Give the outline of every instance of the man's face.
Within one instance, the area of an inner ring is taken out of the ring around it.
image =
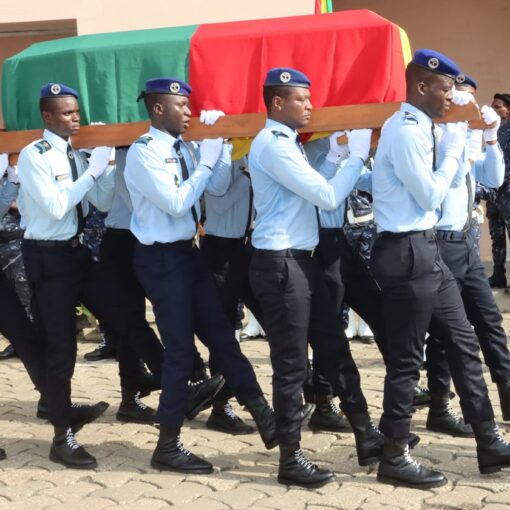
[[[290,87],[287,97],[278,98],[277,96],[276,108],[280,108],[279,112],[283,122],[294,129],[298,129],[307,125],[308,125],[311,115],[312,105],[310,99],[311,96],[309,88],[299,87]]]
[[[76,98],[72,96],[54,98],[50,101],[48,111],[43,111],[42,114],[46,128],[65,139],[78,133],[80,126],[80,112],[78,102]]]
[[[500,117],[504,122],[510,118],[510,107],[503,101],[501,99],[495,98],[492,103],[492,107]]]
[[[433,118],[439,118],[444,116],[450,107],[453,96],[453,90],[454,80],[444,75],[434,73],[430,73],[429,79],[425,82],[420,83],[421,88],[424,98],[424,108],[427,114]]]
[[[161,106],[160,114],[162,123],[165,129],[170,133],[174,135],[178,135],[184,133],[188,127],[191,116],[191,111],[189,105],[189,98],[185,96],[167,94],[162,96],[159,102]]]

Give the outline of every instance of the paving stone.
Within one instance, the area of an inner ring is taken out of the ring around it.
[[[210,496],[215,493],[212,488],[202,483],[184,481],[176,487],[162,488],[152,488],[137,492],[147,498],[153,498],[162,499],[173,504],[177,504],[190,503],[204,495]]]
[[[510,490],[506,490],[494,494],[490,494],[485,498],[485,502],[488,503],[498,503],[510,505]],[[508,489],[508,482],[507,484],[507,489]]]
[[[489,491],[473,487],[461,486],[447,492],[443,492],[432,497],[426,499],[427,505],[442,505],[450,507],[468,510],[475,510],[483,507],[483,502],[487,496],[492,495]]]

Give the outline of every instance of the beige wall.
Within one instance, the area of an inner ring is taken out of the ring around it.
[[[258,0],[254,2],[250,0],[152,0],[148,2],[132,0],[75,0],[68,2],[49,3],[38,0],[26,0],[20,1],[0,0],[1,23],[9,23],[45,20],[49,17],[59,19],[77,19],[78,35],[94,33],[206,23],[267,18],[294,15],[314,13],[314,0]]]

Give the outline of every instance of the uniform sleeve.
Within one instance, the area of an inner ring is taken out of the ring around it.
[[[86,194],[94,185],[94,179],[88,174],[82,174],[68,189],[59,189],[53,177],[49,164],[42,155],[26,149],[21,152],[18,163],[18,168],[20,184],[23,188],[24,192],[31,196],[34,201],[38,204],[40,208],[55,220],[60,220],[83,199]]]
[[[116,154],[116,161],[115,184],[115,189],[114,193],[121,198],[122,201],[128,210],[131,212],[133,211],[133,207],[131,199],[126,184],[124,176],[125,167],[126,165],[127,149],[119,149]]]
[[[100,212],[107,212],[111,207],[115,189],[115,166],[110,165],[100,177],[96,181],[92,189],[87,193],[86,197]]]
[[[348,195],[352,190],[360,174],[363,163],[360,158],[350,158],[343,169],[329,181],[312,168],[304,158],[299,149],[292,141],[281,137],[266,145],[259,156],[259,164],[278,182],[285,187],[324,210],[334,210]]]
[[[450,157],[444,157],[440,167],[433,173],[430,156],[426,151],[431,142],[424,137],[418,126],[410,125],[397,132],[391,142],[390,155],[396,177],[401,181],[405,188],[413,197],[422,209],[429,211],[439,208],[449,190],[451,182],[459,168],[458,160]]]
[[[19,186],[7,180],[6,180],[4,184],[0,189],[0,219],[2,219],[8,211],[12,204],[16,199],[18,195],[19,190]]]
[[[148,146],[141,144],[134,144],[128,152],[125,175],[127,187],[131,191],[135,190],[164,212],[176,217],[181,217],[188,213],[193,205],[197,202],[204,191],[207,182],[211,175],[211,171],[203,165],[198,165],[190,177],[178,186],[175,183],[173,174],[167,171],[161,158]]]
[[[226,193],[229,187],[231,178],[231,168],[232,162],[231,158],[232,150],[232,145],[229,143],[223,145],[222,153],[218,161],[213,169],[213,172],[209,180],[206,185],[206,190],[210,195],[221,196]]]
[[[246,197],[251,184],[249,176],[241,175],[234,181],[225,194],[220,197],[217,197],[206,192],[206,210],[213,210],[219,214],[223,214],[231,208],[238,202]]]
[[[486,145],[486,151],[483,158],[474,162],[474,168],[475,180],[490,188],[498,188],[503,184],[505,169],[505,165],[502,151],[498,143],[494,145]]]

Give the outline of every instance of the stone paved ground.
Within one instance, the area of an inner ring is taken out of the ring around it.
[[[199,510],[244,509],[324,510],[329,509],[463,509],[510,510],[510,472],[481,477],[477,470],[474,441],[470,439],[457,439],[426,432],[425,427],[426,411],[417,412],[413,420],[414,430],[423,438],[415,451],[416,458],[430,465],[440,466],[450,480],[447,486],[426,491],[403,489],[377,483],[374,469],[360,468],[356,461],[351,434],[314,433],[304,428],[302,444],[313,460],[334,470],[338,474],[335,482],[316,490],[290,489],[275,482],[277,467],[277,450],[266,451],[257,435],[232,437],[205,429],[206,411],[183,427],[185,445],[214,463],[215,471],[212,475],[192,476],[159,472],[150,468],[149,461],[157,439],[157,428],[116,422],[115,414],[120,398],[116,363],[109,362],[90,363],[83,360],[83,354],[93,347],[92,343],[81,342],[73,387],[75,401],[92,402],[101,399],[110,402],[111,406],[100,420],[87,426],[78,434],[78,438],[98,460],[98,469],[82,471],[66,469],[48,460],[51,431],[50,425],[35,418],[36,396],[18,360],[2,362],[0,385],[0,443],[7,450],[8,458],[0,463],[0,508],[37,510],[42,509],[89,510],[117,508],[138,510],[176,508]],[[358,363],[373,417],[378,418],[382,403],[383,367],[375,347],[353,342],[353,354]],[[254,365],[265,393],[270,391],[270,369],[267,344],[262,340],[242,343],[242,348]],[[503,435],[510,441],[509,426],[502,425]],[[158,396],[150,396],[145,402],[155,406]],[[491,396],[496,403],[495,387],[490,385]],[[504,323],[510,329],[510,315]]]

